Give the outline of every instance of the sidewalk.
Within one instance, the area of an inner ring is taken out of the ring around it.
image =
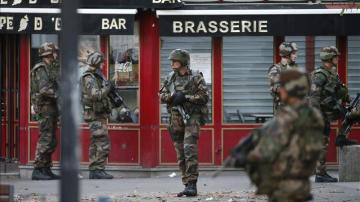
[[[226,202],[237,201],[257,201],[261,202],[266,201],[266,197],[260,196],[254,196],[255,187],[251,186],[250,182],[244,172],[238,172],[240,173],[228,175],[221,175],[214,179],[209,176],[200,176],[198,186],[199,196],[194,198],[188,198],[184,197],[180,198],[176,197],[176,193],[183,189],[179,175],[171,178],[167,175],[149,178],[119,178],[111,180],[94,180],[84,179],[80,180],[81,192],[81,202],[97,201],[101,196],[109,199],[104,201],[155,201],[164,202],[187,201],[191,202],[198,201],[222,201]],[[15,201],[58,201],[59,181],[37,181],[14,179],[1,179],[1,183],[11,184],[15,186]],[[342,201],[351,202],[356,202],[360,201],[360,182],[350,182],[352,183],[312,184],[312,192],[314,196],[314,201],[325,202],[338,202]],[[336,176],[336,172],[331,174]]]

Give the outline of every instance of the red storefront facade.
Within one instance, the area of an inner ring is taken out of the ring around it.
[[[124,166],[137,168],[176,167],[176,155],[166,128],[158,94],[162,77],[163,58],[167,50],[165,47],[167,42],[173,39],[178,43],[177,36],[163,37],[160,33],[161,26],[160,22],[161,16],[157,16],[156,11],[138,9],[134,19],[138,28],[138,56],[137,87],[132,87],[135,91],[136,103],[133,109],[137,108],[139,112],[137,123],[113,123],[109,122],[108,127],[111,140],[111,151],[108,161],[108,166]],[[32,34],[12,34],[0,34],[1,40],[2,70],[2,100],[3,104],[1,146],[0,156],[19,161],[21,165],[31,165],[35,156],[35,151],[38,134],[38,126],[36,121],[32,120],[30,97],[30,73],[32,62]],[[239,120],[247,113],[241,114],[237,111],[225,112],[228,100],[227,73],[227,50],[229,46],[227,41],[234,40],[225,36],[209,36],[206,40],[208,50],[210,69],[211,102],[209,105],[211,113],[211,121],[202,128],[199,143],[199,160],[202,167],[220,166],[233,146],[254,128],[261,125],[248,117],[243,121],[235,121],[228,116],[240,116]],[[349,76],[349,37],[345,35],[334,36],[335,42],[341,53],[338,71],[343,82],[348,84]],[[304,69],[309,72],[315,68],[316,46],[317,36],[307,34],[301,37],[304,45],[304,50],[300,56],[304,58]],[[112,36],[117,34],[98,34],[99,48],[106,58],[103,71],[110,79],[112,50]],[[85,166],[88,162],[88,148],[90,141],[90,134],[87,124],[82,123],[80,132],[81,164]],[[338,129],[339,123],[333,123],[327,163],[331,165],[338,165],[338,151],[334,144],[334,139]],[[266,39],[273,45],[269,49],[271,56],[270,63],[279,61],[277,48],[282,41],[287,40],[287,36],[270,36]],[[59,143],[56,151],[53,156],[55,164],[60,163],[60,127],[57,134]],[[355,125],[352,130],[350,137],[360,140],[360,127]],[[252,38],[255,43],[263,38]],[[189,41],[197,41],[196,36],[190,36],[196,38]],[[240,57],[244,52],[238,52]],[[124,87],[124,91],[131,89]],[[242,38],[237,38],[242,42]]]

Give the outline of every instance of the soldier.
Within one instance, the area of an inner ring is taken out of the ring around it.
[[[278,92],[284,105],[278,112],[275,118],[267,122],[261,127],[254,130],[248,138],[237,146],[233,151],[232,156],[227,162],[232,161],[232,165],[239,167],[244,166],[251,180],[257,187],[256,194],[267,194],[270,202],[299,202],[306,201],[311,199],[309,177],[313,174],[322,146],[322,133],[324,125],[320,111],[315,108],[311,107],[305,98],[308,94],[310,86],[308,77],[303,73],[296,70],[288,70],[280,73]],[[245,148],[245,153],[239,152]]]
[[[278,89],[279,89],[279,77],[281,72],[285,70],[292,69],[297,69],[298,65],[296,64],[297,54],[298,49],[296,43],[292,42],[283,42],[279,47],[279,54],[281,57],[281,62],[270,67],[268,73],[268,77],[270,81],[270,91],[273,98],[273,106],[274,114],[276,114],[277,110],[283,105],[280,100]]]
[[[35,65],[31,71],[31,98],[34,111],[40,119],[38,120],[39,126],[39,137],[36,149],[34,168],[32,175],[32,180],[46,180],[59,179],[59,176],[54,174],[51,170],[52,164],[51,156],[55,150],[57,144],[56,137],[56,133],[58,117],[58,82],[60,70],[57,54],[58,49],[57,46],[52,43],[43,43],[38,51],[41,61]]]
[[[91,136],[91,141],[89,149],[89,155],[90,163],[89,168],[90,172],[89,177],[91,179],[111,179],[114,177],[104,171],[106,162],[110,149],[110,141],[107,126],[107,119],[111,111],[111,104],[108,95],[113,87],[109,81],[105,80],[100,70],[104,61],[102,53],[97,52],[93,52],[88,55],[86,62],[89,65],[86,71],[82,75],[80,83],[82,95],[83,113],[83,118],[89,125]]]
[[[326,171],[326,165],[325,167],[326,160],[327,148],[329,143],[330,129],[330,123],[337,120],[342,117],[346,113],[345,109],[342,105],[342,101],[348,101],[347,89],[344,84],[340,81],[337,71],[336,67],[338,63],[339,52],[336,47],[332,46],[322,48],[320,54],[320,58],[323,64],[312,73],[312,83],[310,96],[310,100],[312,104],[316,107],[320,109],[324,119],[325,125],[323,139],[323,147],[316,170],[316,175],[315,182],[338,182],[337,178],[331,177]]]
[[[184,195],[189,196],[197,196],[197,189],[196,185],[199,173],[198,172],[198,142],[200,126],[205,124],[207,114],[208,90],[205,81],[201,72],[192,70],[189,68],[190,56],[187,50],[175,49],[170,54],[168,59],[171,60],[172,71],[164,81],[162,89],[160,90],[161,96],[161,102],[167,104],[168,113],[170,113],[170,120],[168,128],[170,134],[177,154],[178,165],[182,174],[182,181],[185,186],[185,190],[178,194],[178,198]]]

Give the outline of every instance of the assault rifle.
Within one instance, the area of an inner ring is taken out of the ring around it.
[[[102,74],[96,73],[94,75],[102,79],[103,82],[102,83],[103,86],[110,85],[112,85],[113,86],[108,94],[108,96],[111,102],[115,107],[116,108],[122,106],[124,103],[124,101],[122,97],[116,88],[114,87],[115,85],[114,83],[110,83],[113,81],[108,81]]]
[[[250,134],[242,140],[232,149],[231,153],[226,159],[223,163],[223,166],[214,173],[212,177],[214,178],[216,177],[227,168],[232,167],[239,168],[243,168],[246,166],[248,153],[254,148],[256,144],[253,138],[253,135]]]
[[[347,108],[347,112],[339,130],[339,132],[336,138],[336,143],[335,141],[336,146],[340,146],[341,147],[347,145],[353,145],[357,143],[355,140],[351,140],[347,139],[347,136],[350,131],[352,127],[353,121],[351,116],[353,109],[357,109],[359,107],[360,101],[360,93],[358,93],[356,97],[351,103],[349,107]]]
[[[190,119],[190,115],[187,113],[186,112],[182,105],[177,105],[175,106],[181,115],[184,123],[186,126],[187,121]],[[176,91],[175,92],[175,87],[173,83],[174,82],[170,82],[170,85],[169,82],[166,80],[165,79],[164,85],[160,91],[160,93],[162,92],[165,86],[169,88],[170,92],[170,95],[173,96]]]

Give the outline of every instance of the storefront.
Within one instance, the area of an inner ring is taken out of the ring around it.
[[[355,25],[360,19],[360,9],[342,9],[345,5],[321,4],[276,4],[212,3],[182,4],[177,1],[143,1],[144,5],[128,3],[99,5],[96,1],[86,1],[78,11],[82,24],[82,34],[79,38],[79,68],[87,51],[98,50],[104,53],[106,60],[103,71],[108,78],[116,80],[117,86],[121,89],[127,108],[114,109],[108,122],[112,150],[108,161],[109,165],[150,168],[176,165],[175,152],[166,128],[168,117],[164,106],[160,104],[158,94],[161,82],[170,71],[167,56],[172,49],[181,48],[189,50],[191,54],[191,67],[202,71],[210,91],[211,99],[208,105],[211,113],[209,123],[201,129],[199,157],[202,166],[219,166],[235,144],[263,121],[270,118],[272,113],[272,101],[268,88],[267,71],[271,64],[279,60],[277,47],[283,40],[296,42],[299,47],[298,62],[303,71],[310,72],[320,63],[319,51],[322,46],[336,45],[341,53],[338,69],[341,79],[348,85],[352,98],[360,89],[360,27]],[[0,20],[1,54],[2,77],[2,107],[1,156],[20,160],[22,165],[31,165],[34,159],[38,130],[36,118],[32,112],[30,98],[30,69],[38,61],[37,48],[45,41],[57,43],[60,26],[60,13],[59,4],[13,5],[9,1],[7,5],[1,8]],[[86,165],[88,161],[89,130],[86,124],[81,124],[81,163]],[[338,164],[337,151],[332,141],[328,155],[329,164]],[[350,136],[360,140],[360,127],[355,126]],[[338,123],[332,123],[332,139],[333,141],[338,128]],[[54,155],[55,162],[59,162],[59,146]]]

